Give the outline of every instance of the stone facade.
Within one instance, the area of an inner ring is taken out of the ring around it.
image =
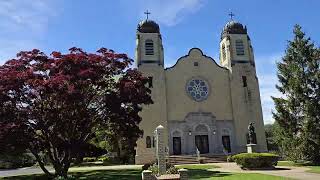
[[[143,107],[141,114],[142,120],[140,127],[144,132],[144,136],[137,141],[136,156],[136,164],[142,164],[155,161],[155,150],[154,131],[160,123],[164,128],[164,144],[168,147],[169,155],[186,155],[195,154],[197,147],[201,153],[212,154],[221,154],[245,152],[247,141],[246,136],[248,123],[254,122],[257,136],[257,151],[267,151],[264,130],[258,80],[256,73],[253,51],[247,30],[238,31],[243,25],[229,22],[224,29],[220,44],[220,57],[221,67],[212,58],[207,56],[198,48],[192,48],[186,55],[179,58],[174,66],[164,69],[162,39],[159,31],[152,32],[152,28],[148,33],[144,33],[142,24],[137,32],[136,51],[136,61],[138,69],[146,76],[152,78],[152,97],[154,104]],[[151,46],[145,42],[154,42]],[[233,32],[244,32],[237,34]],[[237,31],[232,30],[237,27]]]

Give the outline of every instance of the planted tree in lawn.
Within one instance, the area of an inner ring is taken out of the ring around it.
[[[20,52],[15,59],[10,60],[0,67],[0,99],[1,105],[0,140],[1,144],[7,147],[11,146],[10,142],[17,142],[29,149],[36,158],[43,171],[50,176],[61,176],[66,177],[72,159],[81,151],[81,147],[89,141],[95,129],[100,126],[107,126],[112,128],[120,134],[130,134],[134,137],[139,137],[143,132],[137,127],[141,119],[138,115],[142,104],[151,104],[150,90],[144,84],[148,81],[138,71],[128,68],[132,61],[124,54],[117,54],[110,50],[102,48],[95,53],[87,53],[78,48],[71,48],[69,53],[65,54],[54,52],[49,56],[38,50]],[[47,154],[55,170],[55,175],[50,174],[44,165],[43,158],[39,154]]]
[[[281,59],[283,60],[277,64],[279,83],[276,88],[282,93],[283,97],[273,97],[276,111],[273,114],[275,120],[279,127],[277,134],[278,143],[283,152],[290,158],[294,160],[303,159],[311,161],[316,164],[320,164],[320,50],[311,42],[310,38],[305,37],[305,33],[302,31],[300,26],[296,25],[294,28],[294,39],[289,41],[285,56]]]

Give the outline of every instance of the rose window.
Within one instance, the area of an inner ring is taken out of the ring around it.
[[[192,79],[187,83],[186,90],[189,95],[195,100],[198,101],[202,101],[206,99],[208,97],[209,89],[208,85],[204,80],[200,79]]]

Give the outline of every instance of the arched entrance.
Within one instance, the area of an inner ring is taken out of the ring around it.
[[[196,134],[195,135],[195,144],[196,148],[200,151],[201,154],[204,154],[209,153],[209,145],[208,130],[206,126],[204,125],[198,125],[195,129]]]

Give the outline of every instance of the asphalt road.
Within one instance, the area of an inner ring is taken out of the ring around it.
[[[39,174],[43,174],[43,170],[42,172],[41,168],[37,167],[24,167],[26,168],[21,168],[9,170],[0,170],[0,177],[2,177],[17,176],[24,175]],[[54,172],[53,168],[51,167],[47,167],[47,168],[50,172]]]

